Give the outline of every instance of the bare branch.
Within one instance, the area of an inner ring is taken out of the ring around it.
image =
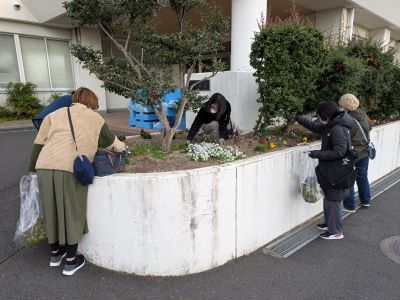
[[[188,88],[189,88],[189,82],[194,70],[196,63],[196,61],[194,61],[187,72],[187,78],[185,87]]]
[[[126,53],[129,53],[129,49],[132,33],[132,28],[130,28],[130,29],[127,36],[125,43],[124,49]]]
[[[194,84],[189,88],[193,90],[194,87],[207,80],[213,77],[218,73],[217,71],[213,71],[211,75],[205,77]],[[187,81],[189,82],[189,76]]]
[[[175,118],[175,122],[172,128],[174,131],[178,127],[181,121],[182,116],[187,102],[187,97],[185,96],[181,98],[180,105],[177,112],[176,113]]]
[[[103,31],[110,39],[114,44],[124,55],[130,65],[135,71],[140,79],[142,76],[139,66],[136,65],[132,58],[134,58],[129,54],[131,53],[127,53],[122,45],[117,41],[112,36],[105,28],[101,23],[98,23],[99,26]]]
[[[156,115],[163,125],[164,129],[170,129],[169,123],[167,118],[165,114],[165,111],[164,106],[162,101],[158,101],[159,106],[160,104],[160,109],[158,109],[156,105],[154,103],[150,104],[151,109],[154,110],[154,111]]]

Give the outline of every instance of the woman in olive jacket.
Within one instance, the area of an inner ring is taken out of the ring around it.
[[[340,110],[336,103],[332,101],[325,101],[319,107],[316,113],[320,116],[320,121],[313,121],[303,116],[295,116],[297,122],[313,132],[320,134],[322,139],[321,150],[314,150],[310,152],[309,156],[320,161],[325,161],[341,159],[345,156],[349,146],[350,139],[349,134],[353,121],[351,117],[346,113]],[[348,189],[333,189],[319,181],[324,194],[324,200],[323,207],[325,223],[316,225],[319,229],[327,231],[319,236],[324,239],[341,239],[344,237],[342,232],[343,228],[342,221],[342,201],[348,193]]]
[[[345,94],[340,99],[338,103],[340,107],[348,113],[353,119],[353,125],[351,131],[351,139],[354,150],[358,153],[358,158],[355,164],[357,172],[356,182],[358,187],[358,192],[360,203],[362,207],[369,207],[371,198],[370,187],[368,177],[369,158],[367,151],[367,145],[370,138],[369,134],[371,129],[371,122],[365,111],[359,108],[359,100],[352,94]],[[343,204],[345,210],[349,212],[355,212],[356,205],[355,200],[354,185],[349,190],[349,195],[344,199]],[[358,123],[361,127],[360,130]],[[364,134],[367,139],[364,138]]]
[[[60,266],[63,258],[67,256],[63,271],[63,275],[72,275],[84,265],[85,261],[83,255],[76,255],[78,245],[84,233],[88,232],[86,220],[86,211],[88,187],[80,184],[76,179],[73,173],[73,162],[77,154],[69,123],[67,106],[52,112],[44,118],[34,143],[29,168],[31,172],[37,172],[41,205],[44,219],[46,235],[51,248],[50,267]],[[81,87],[73,95],[70,110],[71,117],[74,128],[77,147],[80,155],[86,155],[92,163],[98,147],[105,148],[119,152],[125,150],[125,144],[119,140],[108,128],[103,118],[93,110],[98,109],[98,98],[91,90]]]

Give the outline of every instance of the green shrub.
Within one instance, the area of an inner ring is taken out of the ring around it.
[[[379,120],[394,119],[398,119],[400,116],[400,67],[396,65],[393,65],[386,70],[386,83],[387,87],[382,94],[379,102],[370,113],[371,115]]]
[[[11,109],[12,112],[18,117],[31,117],[41,110],[43,107],[37,98],[33,96],[34,90],[36,86],[35,84],[29,82],[25,83],[14,83],[10,82],[7,87],[7,99],[6,97],[7,104]]]
[[[12,112],[5,107],[1,106],[0,107],[0,118],[7,118],[11,116],[12,114]]]
[[[63,93],[55,92],[51,94],[47,102],[49,104],[50,104],[63,95],[61,94]]]
[[[284,22],[270,27],[265,26],[261,28],[259,33],[256,33],[250,56],[250,62],[255,71],[255,75],[258,86],[260,97],[257,101],[262,104],[254,131],[259,132],[266,127],[274,124],[274,121],[279,120],[284,124],[283,129],[293,119],[293,115],[300,110],[305,112],[304,108],[313,110],[320,100],[317,96],[317,81],[325,65],[328,53],[323,34],[318,30],[299,24],[289,24]]]
[[[398,87],[398,66],[394,65],[395,56],[395,52],[392,48],[386,51],[378,44],[371,41],[357,41],[349,44],[346,50],[348,56],[359,59],[365,67],[365,71],[361,79],[358,95],[362,105],[374,118],[382,118],[393,113],[393,109],[398,112],[399,108],[396,99],[398,97],[397,92],[392,89]]]
[[[0,106],[0,122],[8,121],[12,121],[13,120],[18,119],[18,117],[16,117],[15,113],[14,113],[8,109],[7,108],[7,107]]]
[[[366,69],[361,60],[355,57],[349,57],[346,53],[346,47],[342,46],[331,48],[327,57],[327,61],[318,80],[318,85],[317,98],[321,101],[329,100],[334,101],[338,101],[343,94],[350,93],[354,94],[358,97],[361,85],[361,81],[365,73]],[[312,111],[316,106],[311,107],[305,107],[305,111]]]

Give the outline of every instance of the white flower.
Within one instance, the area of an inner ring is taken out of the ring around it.
[[[238,148],[230,146],[225,147],[221,144],[202,142],[198,144],[189,144],[187,148],[188,154],[192,160],[197,161],[205,161],[211,158],[217,159],[220,163],[224,163],[231,162],[239,158],[245,157],[244,155]]]

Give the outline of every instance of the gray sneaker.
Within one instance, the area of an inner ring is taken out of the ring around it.
[[[52,267],[57,267],[61,265],[62,260],[66,255],[66,251],[65,247],[61,247],[58,252],[57,255],[53,255],[52,253],[49,266]]]
[[[76,255],[75,259],[73,261],[69,262],[67,261],[64,266],[64,267],[62,274],[68,276],[72,276],[77,271],[84,266],[85,262],[85,259],[83,255]]]

